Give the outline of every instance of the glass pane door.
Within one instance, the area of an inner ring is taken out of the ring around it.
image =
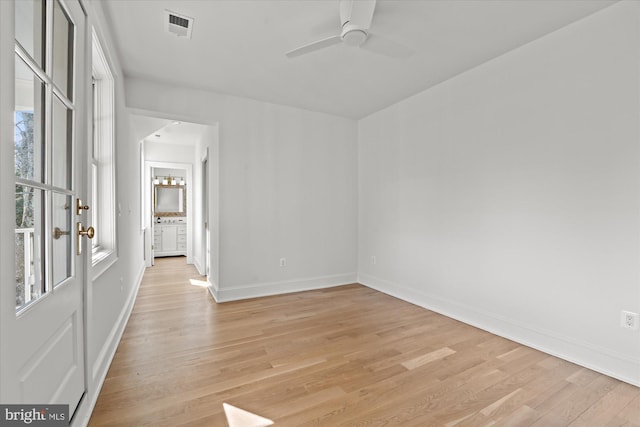
[[[86,256],[76,256],[78,228],[87,214],[76,214],[76,198],[84,189],[86,177],[83,143],[88,129],[87,80],[86,54],[86,15],[79,0],[13,0],[15,7],[14,81],[15,97],[13,116],[14,125],[15,195],[15,316],[3,314],[0,331],[3,340],[0,349],[0,375],[5,401],[17,404],[68,404],[70,417],[80,402],[86,387],[85,372],[84,301]],[[10,93],[11,83],[1,78],[3,96]],[[9,20],[5,15],[0,15],[3,24]],[[12,0],[1,0],[3,4]]]
[[[16,263],[16,307],[18,311],[33,303],[72,276],[74,233],[72,225],[73,173],[72,155],[74,111],[73,86],[75,27],[60,0],[16,0],[15,12],[16,28],[14,136],[16,190],[15,205],[16,214],[15,237]]]

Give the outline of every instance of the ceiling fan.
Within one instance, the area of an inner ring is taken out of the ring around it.
[[[407,57],[415,53],[411,48],[371,33],[369,29],[371,25],[376,4],[376,0],[339,0],[339,8],[341,24],[341,33],[336,35],[313,42],[287,52],[285,56],[292,58],[319,50],[337,44],[343,43],[349,46],[357,47],[386,56],[396,58]]]

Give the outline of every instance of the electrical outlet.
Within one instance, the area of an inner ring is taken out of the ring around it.
[[[640,321],[640,317],[638,313],[635,313],[627,311],[621,311],[621,326],[628,329],[637,330],[639,326]]]
[[[280,258],[280,267],[286,267],[287,263],[286,258]]]
[[[371,264],[374,265],[378,262],[377,261],[376,256],[371,256]]]

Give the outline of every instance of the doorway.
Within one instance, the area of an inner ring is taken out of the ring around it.
[[[144,208],[145,224],[145,232],[148,236],[146,251],[149,255],[147,262],[147,267],[151,267],[156,256],[186,256],[186,264],[193,264],[193,189],[193,177],[192,164],[182,163],[173,163],[158,161],[145,161],[145,178],[143,185],[146,203]],[[159,212],[156,207],[165,210]],[[166,212],[172,210],[176,212]]]
[[[187,243],[189,236],[187,232],[187,217],[190,207],[187,202],[187,189],[193,184],[187,180],[187,170],[183,169],[152,167],[152,174],[152,226],[153,232],[152,255],[154,260],[159,257],[178,256],[187,256]]]
[[[144,250],[147,267],[152,267],[154,258],[151,249],[154,243],[153,218],[153,192],[154,168],[165,169],[187,169],[187,182],[187,263],[193,264],[201,275],[208,275],[210,282],[210,289],[216,288],[218,275],[219,169],[219,124],[200,124],[179,120],[169,117],[159,118],[156,112],[150,112],[146,115],[132,114],[131,122],[136,138],[140,141],[144,167],[140,180],[143,195],[141,220],[145,238]]]

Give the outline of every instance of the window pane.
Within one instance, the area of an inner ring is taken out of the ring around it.
[[[98,227],[98,212],[99,208],[98,203],[98,167],[96,163],[92,163],[91,167],[92,171],[92,182],[91,203],[90,207],[91,217],[92,218],[91,223],[94,227]],[[92,241],[92,247],[98,246],[98,238],[94,238]]]
[[[14,127],[15,173],[17,177],[42,182],[43,157],[44,101],[44,85],[19,57],[15,55],[15,92]]]
[[[43,67],[44,37],[44,2],[41,0],[21,0],[15,2],[15,35],[16,39],[35,61],[41,67]]]
[[[59,2],[55,0],[53,12],[53,81],[62,92],[71,100],[72,81],[73,26]]]
[[[99,156],[99,151],[97,146],[98,142],[98,132],[97,134],[98,126],[98,96],[97,81],[93,78],[92,87],[92,108],[93,113],[92,122],[92,159],[97,159]]]
[[[43,250],[41,237],[43,229],[43,191],[26,186],[16,185],[15,200],[16,223],[15,228],[15,251],[16,273],[16,308],[19,308],[37,299],[46,292],[43,276]]]
[[[71,275],[71,261],[72,239],[74,235],[71,222],[72,220],[71,197],[63,194],[53,193],[53,213],[52,226],[53,230],[52,249],[52,266],[53,284],[55,286],[61,283]]]
[[[52,184],[57,187],[68,189],[71,187],[71,130],[71,112],[55,95],[53,98],[52,148]]]

